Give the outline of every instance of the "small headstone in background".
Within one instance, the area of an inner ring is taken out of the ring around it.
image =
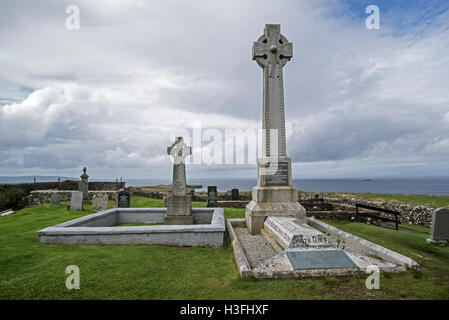
[[[92,201],[93,211],[96,212],[104,211],[108,209],[108,197],[106,193],[94,193],[93,196]]]
[[[73,191],[71,195],[70,210],[70,211],[77,210],[83,210],[83,193],[80,191]]]
[[[239,189],[235,188],[231,190],[231,200],[239,200]]]
[[[434,243],[449,244],[449,208],[439,208],[434,210],[432,214],[431,237],[427,241],[430,243]]]
[[[55,193],[52,193],[52,194],[49,200],[50,202],[50,204],[55,205],[60,205],[61,198],[59,194]]]
[[[83,195],[83,203],[85,204],[89,204],[88,189],[88,180],[89,176],[86,173],[87,169],[85,166],[83,169],[83,174],[80,176],[81,180],[80,180],[78,185],[79,187],[79,191],[81,191]]]
[[[208,196],[207,207],[217,207],[217,186],[208,186]]]
[[[130,194],[128,190],[123,190],[118,193],[118,207],[121,208],[130,208]]]

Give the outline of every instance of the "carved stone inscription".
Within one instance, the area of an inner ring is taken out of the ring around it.
[[[265,169],[264,171],[265,175],[265,185],[270,186],[289,185],[289,164],[286,160],[285,162],[269,163]]]

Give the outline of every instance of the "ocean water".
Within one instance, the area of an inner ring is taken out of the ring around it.
[[[432,178],[370,179],[294,179],[292,182],[297,189],[310,192],[333,192],[366,193],[413,194],[430,195],[444,195],[449,196],[449,177],[443,177],[439,178]],[[229,178],[203,179],[188,179],[188,184],[193,184],[202,185],[202,188],[196,190],[207,190],[207,186],[217,186],[218,190],[222,192],[237,188],[241,191],[249,191],[257,184],[257,179]],[[160,184],[171,184],[170,178],[164,179],[125,179],[127,186],[152,186]],[[34,182],[31,175],[26,177],[0,177],[0,183]],[[38,176],[36,181],[56,181],[58,177],[50,177]],[[79,180],[76,178],[67,178],[73,180]],[[108,181],[108,179],[99,179],[102,181]],[[62,181],[67,177],[61,177]],[[109,180],[114,182],[115,178]]]
[[[447,178],[440,178],[388,179],[293,179],[292,184],[299,190],[310,192],[337,192],[360,193],[385,193],[408,194],[435,195],[449,195],[449,177]],[[197,190],[207,190],[208,185],[215,185],[219,191],[227,191],[233,188],[237,188],[241,191],[249,191],[257,184],[257,179],[242,179],[219,178],[215,179],[188,179],[188,184],[195,184],[202,185],[202,188]],[[172,182],[168,179],[127,179],[125,183],[129,186],[140,186],[164,184],[169,184]]]

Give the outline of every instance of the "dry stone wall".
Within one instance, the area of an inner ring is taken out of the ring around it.
[[[431,227],[432,217],[432,212],[434,208],[423,206],[414,206],[406,204],[397,203],[391,202],[386,202],[363,200],[355,198],[339,199],[341,198],[324,198],[324,201],[333,203],[348,204],[352,205],[356,203],[359,203],[381,208],[392,210],[400,213],[399,220],[401,223],[405,223],[425,226],[427,227]],[[391,217],[391,215],[380,214],[387,217]]]

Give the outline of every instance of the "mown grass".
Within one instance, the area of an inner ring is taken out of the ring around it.
[[[311,279],[245,280],[240,278],[236,269],[232,249],[228,238],[223,248],[183,248],[156,246],[115,245],[111,246],[94,245],[72,246],[39,244],[36,230],[92,213],[91,205],[83,211],[66,211],[66,202],[58,206],[45,205],[21,210],[15,214],[0,218],[0,299],[399,299],[413,296],[424,299],[449,299],[449,249],[430,245],[425,242],[427,234],[391,230],[369,225],[332,220],[328,223],[409,256],[422,264],[422,271],[381,275],[381,290],[367,290],[365,286],[365,276],[335,277],[323,277]],[[65,286],[67,275],[64,271],[68,265],[77,265],[80,269],[80,290],[68,290]],[[131,203],[132,207],[161,207],[163,201],[141,197],[132,197]],[[226,218],[244,216],[244,209],[225,209]],[[205,203],[193,203],[197,207],[204,207]]]
[[[419,195],[397,194],[385,194],[363,193],[326,193],[326,196],[330,197],[347,198],[355,198],[368,200],[375,201],[380,201],[401,203],[408,204],[415,206],[421,205],[435,208],[444,207],[449,207],[449,196],[441,196]]]

